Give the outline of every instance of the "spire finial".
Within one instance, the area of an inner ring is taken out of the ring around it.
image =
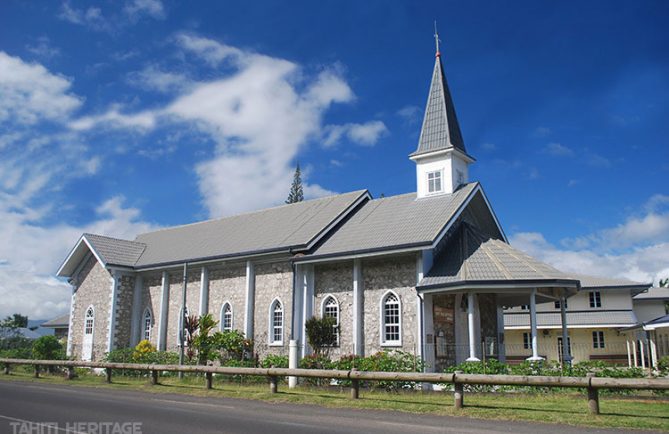
[[[436,57],[440,57],[440,53],[439,44],[440,40],[438,35],[437,24],[436,19],[434,22],[434,27],[435,31],[434,35],[436,47]]]

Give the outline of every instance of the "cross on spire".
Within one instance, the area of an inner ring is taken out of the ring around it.
[[[440,50],[439,46],[440,40],[438,35],[437,24],[436,19],[434,22],[434,27],[435,31],[434,35],[436,47],[436,57],[440,57]]]

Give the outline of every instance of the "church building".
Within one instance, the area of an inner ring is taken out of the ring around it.
[[[254,341],[254,352],[261,358],[269,354],[288,355],[291,343],[301,358],[311,352],[305,340],[305,321],[314,316],[332,316],[339,325],[338,345],[330,351],[332,357],[351,354],[368,355],[385,350],[401,350],[415,354],[425,360],[428,370],[438,371],[451,364],[488,357],[504,358],[504,307],[529,305],[531,359],[538,360],[536,314],[536,303],[561,301],[579,291],[581,282],[511,247],[480,182],[469,181],[469,166],[476,161],[466,150],[443,69],[441,57],[437,51],[418,147],[408,158],[416,164],[416,192],[374,199],[367,189],[141,234],[133,240],[114,239],[100,234],[83,234],[56,274],[68,278],[72,286],[67,353],[77,359],[98,360],[113,349],[133,346],[145,338],[160,350],[177,350],[184,309],[188,314],[213,314],[222,330],[238,329]],[[181,292],[185,281],[185,300]]]

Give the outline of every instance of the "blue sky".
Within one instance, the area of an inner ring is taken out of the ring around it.
[[[433,19],[438,21],[445,68],[468,151],[478,160],[471,169],[470,179],[481,181],[512,244],[562,269],[650,281],[669,275],[669,63],[667,54],[669,6],[666,2],[481,2],[184,2],[152,0],[23,2],[8,0],[0,5],[0,236],[0,296],[9,301],[0,305],[0,316],[17,310],[36,318],[64,313],[69,305],[69,287],[52,275],[83,230],[132,239],[139,232],[273,205],[284,201],[296,161],[303,166],[308,197],[367,188],[376,196],[416,191],[414,164],[406,157],[416,146],[434,60]]]

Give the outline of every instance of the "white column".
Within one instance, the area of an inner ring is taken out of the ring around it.
[[[203,266],[201,270],[200,292],[199,301],[200,299],[199,308],[199,316],[202,316],[208,313],[209,295],[209,276],[207,267]]]
[[[289,340],[289,369],[297,369],[298,365],[298,342],[295,340]],[[288,378],[289,388],[294,388],[297,386],[298,378],[294,376],[289,376]]]
[[[638,367],[637,350],[637,348],[636,343],[637,343],[636,336],[634,341],[632,341],[633,359],[634,363],[634,367]]]
[[[644,346],[643,339],[642,339],[640,340],[639,341],[640,351],[641,363],[641,367],[645,369],[645,361]]]
[[[632,360],[631,355],[630,344],[629,339],[626,339],[627,358],[628,360],[628,367],[632,368]]]
[[[496,308],[497,324],[497,342],[498,358],[500,362],[505,363],[506,361],[505,345],[504,340],[504,314],[502,305],[497,304]]]
[[[68,328],[67,345],[66,354],[68,357],[72,356],[73,326],[73,320],[75,304],[76,294],[76,287],[72,285],[72,294],[71,299],[70,312],[68,324]]]
[[[569,340],[568,333],[568,328],[566,310],[566,297],[562,296],[560,299],[561,319],[562,333],[562,338],[563,346],[562,344],[563,357],[563,361],[562,361],[565,365],[569,365],[571,363],[572,359],[570,352]]]
[[[301,336],[303,337],[302,354],[303,358],[311,352],[307,339],[305,324],[307,320],[311,318],[314,314],[314,266],[309,264],[304,266],[301,281],[301,287],[303,292],[302,301],[303,305],[302,309],[305,319],[302,324]]]
[[[531,334],[532,356],[526,360],[533,361],[537,361],[542,360],[538,353],[538,337],[537,328],[536,305],[536,289],[532,289],[530,296],[530,312]]]
[[[130,343],[131,347],[136,346],[141,339],[141,327],[142,305],[142,299],[143,279],[141,275],[137,274],[135,277],[135,282],[133,292],[133,300],[131,318],[131,330]]]
[[[654,331],[650,331],[652,332],[649,332],[649,344],[650,362],[649,367],[656,368],[657,366],[657,351],[654,336],[655,335]]]
[[[107,336],[107,346],[106,351],[109,352],[113,350],[115,345],[116,311],[116,308],[118,292],[119,281],[121,277],[117,272],[112,272],[111,278],[110,299],[110,304],[108,325]]]
[[[161,297],[160,308],[160,312],[158,332],[157,349],[160,351],[165,351],[166,349],[167,325],[169,304],[169,288],[170,284],[169,279],[169,274],[163,271],[162,276]]]
[[[246,266],[246,292],[245,311],[244,332],[247,339],[254,339],[254,327],[255,281],[255,274],[254,265],[251,261],[247,261]]]
[[[361,260],[356,258],[353,262],[353,352],[355,355],[362,356],[364,355],[364,333],[363,335],[364,293]]]
[[[475,316],[475,295],[472,291],[467,294],[468,300],[468,323],[469,357],[465,361],[481,361],[477,356],[477,351],[478,345],[476,341]]]

